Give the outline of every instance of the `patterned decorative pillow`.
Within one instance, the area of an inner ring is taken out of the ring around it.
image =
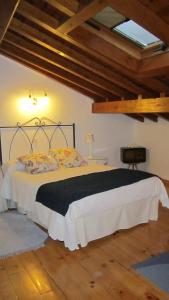
[[[65,167],[69,168],[74,167],[78,167],[86,164],[85,160],[82,157],[78,152],[76,149],[72,148],[54,148],[49,150],[49,154],[57,161],[58,161],[60,167]]]
[[[44,153],[33,153],[31,154],[26,155],[19,157],[18,156],[18,161],[19,161],[26,166],[25,167],[26,171],[32,174],[41,173],[55,170],[58,168],[58,164],[56,160],[52,157],[51,156]]]

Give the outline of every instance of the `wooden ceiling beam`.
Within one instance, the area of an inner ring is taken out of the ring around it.
[[[93,27],[86,23],[87,24],[83,24],[80,28],[78,28],[72,33],[70,33],[70,36],[74,37],[75,32],[78,33],[82,26],[82,29],[91,33],[106,41],[125,52],[132,56],[134,58],[138,60],[140,60],[142,57],[142,49],[136,45],[131,41],[125,38],[118,33],[119,32],[112,31],[109,29],[105,27],[100,24],[96,23],[99,29],[97,29]]]
[[[19,4],[20,0],[9,0],[3,1],[5,0],[0,0],[0,42],[1,44],[1,40],[2,41],[9,26],[13,16]]]
[[[158,122],[158,115],[154,114],[151,114],[147,113],[145,114],[141,114],[142,117],[143,115],[143,117],[148,119],[154,122]]]
[[[134,113],[138,114],[145,113],[164,113],[169,112],[169,97],[165,97],[163,98],[145,99],[137,100],[133,100],[115,101],[99,103],[94,103],[92,107],[92,112],[95,113],[125,113],[130,114]]]
[[[141,93],[145,96],[150,96],[148,91],[140,86],[138,86],[131,81],[133,80],[128,80],[127,77],[120,75],[115,71],[112,70],[106,66],[93,59],[88,57],[74,49],[69,45],[58,40],[50,37],[46,34],[39,31],[26,24],[24,24],[20,21],[14,17],[10,28],[17,33],[29,39],[39,45],[60,55],[64,55],[64,58],[68,59],[81,66],[97,74],[110,81],[114,84],[122,88],[122,92],[125,87],[130,93],[136,94]]]
[[[143,49],[142,48],[141,54],[141,58],[142,60],[147,58],[151,57],[164,53],[161,48],[162,48],[161,41],[157,41],[157,42],[151,44],[147,46]]]
[[[154,122],[158,122],[158,118],[157,115],[148,113],[145,114],[141,114],[139,115],[150,120]],[[139,94],[137,99],[140,100],[143,98],[141,94]],[[164,94],[163,96],[165,96]],[[160,96],[161,98],[161,95]]]
[[[127,5],[124,4],[124,0],[109,0],[109,5],[110,5],[116,10],[126,17],[127,17],[131,19],[136,22],[156,36],[160,38],[165,43],[169,44],[169,34],[168,36],[169,29],[169,25],[166,23],[157,15],[151,10],[147,7],[147,8],[138,0],[127,0]]]
[[[11,53],[8,52],[4,50],[0,47],[0,54],[1,54],[26,66],[27,67],[47,76],[48,77],[58,81],[59,82],[86,96],[97,101],[103,101],[104,99],[104,97],[98,96],[94,91],[90,92],[64,79],[45,70],[44,69],[34,65],[29,62],[27,62],[21,58],[17,57]]]
[[[144,122],[144,117],[142,115],[136,114],[124,114],[127,116],[141,122]]]
[[[104,33],[104,29],[98,30],[99,34],[97,34],[93,28],[86,24],[81,25],[80,27],[85,34],[91,38],[90,43],[96,44],[97,49],[100,46],[99,52],[96,52],[95,47],[88,48],[88,43],[81,43],[81,39],[71,37],[57,32],[57,28],[60,21],[43,12],[40,7],[37,0],[34,5],[29,2],[22,0],[18,8],[17,13],[21,14],[26,17],[25,23],[18,20],[22,20],[18,14],[15,15],[14,22],[17,20],[17,29],[12,27],[13,23],[11,23],[11,29],[37,44],[34,45],[46,51],[46,56],[39,52],[35,55],[41,55],[42,59],[48,61],[47,52],[57,56],[64,60],[58,64],[58,67],[67,71],[76,76],[76,75],[82,79],[87,75],[86,80],[85,81],[95,85],[106,92],[107,96],[111,94],[112,95],[121,96],[125,98],[136,97],[140,92],[144,98],[158,96],[157,92],[167,91],[167,84],[157,79],[153,78],[158,84],[150,84],[150,78],[139,78],[133,69],[126,69],[125,66],[130,64],[133,58],[132,54],[127,56],[132,58],[130,59],[125,57],[125,63],[120,65],[118,62],[121,56],[126,55],[125,51],[116,44],[116,45],[110,42],[111,37],[107,34],[105,39],[103,39]],[[81,6],[80,1],[59,1],[53,1],[53,5],[48,2],[53,0],[44,0],[49,4],[54,7],[54,3],[60,3],[63,10],[69,2],[71,7],[72,2],[75,4],[73,15],[76,13],[84,10]],[[53,65],[57,64],[56,59],[49,59],[49,63]],[[106,49],[110,45],[116,48],[117,52],[112,50],[112,51]],[[112,53],[119,58],[115,60],[112,57]],[[45,28],[45,30],[40,31],[39,26]],[[107,51],[105,56],[103,56],[104,48]],[[69,67],[66,68],[66,62],[69,63]],[[79,28],[70,33],[72,34],[77,31]],[[85,4],[90,2],[88,0],[83,3]],[[47,31],[54,33],[49,35]],[[78,71],[88,71],[82,73]],[[53,8],[53,16],[55,11]],[[27,22],[28,18],[31,22]],[[132,82],[132,77],[135,80]],[[64,61],[65,64],[61,66]],[[136,70],[138,66],[136,63]],[[48,16],[50,20],[48,22]],[[97,75],[95,79],[95,74]]]
[[[36,66],[40,66],[43,69],[66,80],[75,84],[76,85],[81,87],[89,91],[94,91],[98,96],[102,96],[106,98],[111,97],[109,98],[113,98],[116,96],[112,93],[110,93],[99,87],[94,84],[92,84],[76,76],[45,61],[40,58],[33,55],[8,43],[9,42],[4,42],[1,44],[1,48],[7,52],[10,53],[10,52],[17,57],[21,57],[23,61],[24,60],[30,62]]]
[[[57,38],[57,36],[61,37],[62,40],[63,38],[63,42],[64,44],[64,40],[70,44],[74,45],[92,55],[93,55],[93,51],[89,49],[85,46],[85,47],[77,41],[73,40],[70,36],[60,33],[57,29],[57,28],[60,23],[60,21],[59,21],[45,13],[39,8],[35,6],[24,0],[22,0],[21,4],[18,9],[17,12],[22,16],[34,23],[36,26],[36,24],[41,27],[55,35]],[[48,15],[51,21],[49,23],[48,20]],[[53,26],[54,23],[57,26]],[[55,4],[59,2],[54,2]]]
[[[59,36],[67,41],[71,44],[75,45],[81,48],[89,53],[94,55],[97,59],[101,57],[102,62],[99,64],[98,61],[91,61],[90,65],[85,65],[91,69],[92,66],[94,72],[103,77],[123,88],[128,88],[129,92],[137,94],[142,93],[144,97],[148,97],[152,96],[152,92],[146,90],[152,87],[148,85],[147,89],[144,80],[142,83],[140,79],[140,84],[144,84],[144,87],[139,86],[127,77],[122,76],[115,71],[121,68],[121,72],[128,76],[129,70],[127,70],[114,61],[110,61],[107,57],[106,60],[109,68],[101,64],[104,62],[105,58],[103,59],[102,53],[109,43],[103,47],[103,40],[96,29],[93,33],[93,28],[87,25],[88,24],[83,24],[82,31],[86,32],[85,37],[83,45],[81,39],[81,35],[76,34],[76,39],[66,36],[68,35],[59,34]],[[41,26],[47,30],[57,35],[58,31],[56,30],[48,24],[47,16],[43,15],[44,23],[42,22],[42,18],[37,16],[42,16],[43,12],[38,8],[23,0],[19,8],[19,12],[24,16],[26,16],[35,23]],[[86,39],[89,35],[91,31],[93,42],[94,44],[96,35],[100,38],[100,42],[98,42],[97,47],[98,49],[100,46],[100,55],[96,53],[94,48],[90,50],[87,46]],[[116,41],[116,48],[109,51],[109,56],[110,54],[112,58],[112,53],[114,53],[113,57],[115,57],[115,52],[117,53],[118,57],[117,57],[120,62],[120,56],[119,44],[122,41],[116,39],[118,35],[117,33],[115,37],[113,32],[114,41]],[[124,55],[125,65],[130,65],[132,60],[131,57]],[[155,88],[160,85],[153,85],[153,89],[160,92],[164,89]],[[133,50],[134,56],[139,57],[139,54],[135,53],[135,49],[133,45]],[[122,49],[126,46],[126,42],[124,39],[123,44],[125,45],[121,45]],[[19,28],[23,27],[22,24],[19,20],[20,23]],[[110,69],[111,65],[116,70]],[[131,71],[130,77],[132,78],[133,75]],[[30,12],[27,15],[27,9]],[[108,40],[110,43],[110,36]],[[29,30],[31,35],[31,28],[30,30]],[[122,56],[124,53],[122,50]]]
[[[138,0],[147,8],[148,8],[157,13],[162,10],[165,9],[169,8],[168,7],[168,0],[161,0],[163,1],[155,0],[154,1],[148,0]]]
[[[131,95],[135,96],[134,95],[112,84],[111,82],[107,81],[99,76],[84,68],[79,66],[71,61],[67,60],[63,57],[35,44],[32,44],[31,42],[24,39],[18,36],[15,36],[12,32],[8,32],[6,36],[5,41],[6,41],[14,46],[27,52],[34,55],[36,57],[38,57],[44,61],[46,61],[52,65],[54,65],[60,69],[67,71],[67,72],[76,76],[80,79],[84,80],[87,84],[87,82],[91,83],[95,86],[101,88],[107,95],[107,97],[112,95],[113,97],[116,96],[120,98],[122,93],[126,96],[124,97],[130,97]]]
[[[140,77],[148,77],[164,75],[169,73],[169,52],[165,52],[155,56],[147,58],[141,61],[139,69],[139,73],[138,73]]]
[[[60,25],[60,21],[55,18],[50,16],[50,15],[43,11],[30,4],[30,3],[24,0],[22,0],[20,3],[19,7],[18,5],[17,13],[21,14],[23,16],[33,22],[35,22],[40,26],[41,26],[47,30],[48,30],[51,32],[55,33],[58,26]],[[35,21],[38,20],[38,22]]]
[[[158,91],[158,93],[159,95],[162,91],[163,92],[167,95],[169,95],[169,86],[165,84],[161,81],[156,78],[141,78],[137,77],[138,80],[142,79],[147,87],[150,87],[152,90],[157,91]],[[144,98],[146,98],[145,96]]]
[[[66,42],[65,42],[59,38],[53,38],[50,36],[36,29],[25,23],[23,23],[19,20],[15,18],[13,18],[10,28],[17,33],[27,38],[44,47],[67,58],[82,66],[88,66],[91,70],[95,69],[96,64],[94,58],[93,59],[93,60],[86,55],[86,56],[79,51],[74,47]]]
[[[109,59],[109,63],[111,66],[111,61],[114,61],[120,65],[131,71],[136,73],[139,67],[139,59],[137,59],[130,54],[129,54],[105,40],[101,37],[96,35],[92,30],[89,32],[86,26],[84,27],[77,28],[77,29],[70,33],[70,35],[73,39],[77,41],[83,45],[87,45],[88,48],[94,51],[104,58]]]
[[[102,25],[95,22],[98,29],[96,29],[86,23],[84,23],[79,27],[88,30],[89,33],[95,33],[96,36],[100,36],[103,40],[105,40],[116,46],[125,52],[126,52],[129,54],[130,54],[137,59],[141,59],[142,55],[141,54],[142,51],[138,46],[134,45],[132,41],[128,40],[121,36],[117,33],[112,31],[112,32],[108,29],[107,29],[103,26]],[[57,5],[55,0],[46,0],[47,2],[53,6],[53,7],[58,9],[63,12],[68,16],[74,16],[74,14],[78,11],[72,10],[70,14],[70,11],[66,12],[67,7],[65,3],[61,8]]]
[[[105,80],[99,76],[86,69],[81,67],[74,63],[57,54],[55,54],[48,50],[20,37],[15,35],[14,33],[8,32],[7,33],[5,39],[7,42],[29,53],[46,61],[51,64],[56,66],[69,72],[75,75],[84,80],[94,84],[99,87],[103,89],[107,92],[109,92],[117,96],[121,97],[121,94],[127,95],[123,97],[129,97],[130,93],[116,86],[112,85],[112,83],[108,81]]]
[[[165,113],[161,114],[158,114],[158,116],[168,121],[169,121],[169,113]]]
[[[90,54],[106,62],[110,65],[112,60],[123,66],[126,66],[133,71],[136,71],[138,68],[138,59],[131,54],[125,52],[125,47],[122,49],[101,38],[94,33],[92,27],[90,32],[90,26],[84,27],[81,26],[78,32],[72,32],[71,36],[66,35],[60,32],[57,27],[58,21],[53,18],[49,16],[50,23],[48,20],[48,15],[40,10],[40,9],[29,3],[24,0],[22,1],[17,11],[20,14],[25,17],[29,20],[51,32],[57,36],[57,35],[63,39],[76,46],[86,51]],[[97,50],[94,45],[96,44]],[[135,49],[134,47],[133,53]]]
[[[69,19],[59,27],[58,26],[58,30],[62,33],[67,34],[82,24],[100,11],[107,6],[107,0],[93,0],[92,2],[87,5],[81,10]]]
[[[78,1],[74,0],[56,0],[58,1],[54,0],[45,0],[45,2],[46,2],[58,10],[70,17],[71,17],[76,13],[78,12],[80,6]]]

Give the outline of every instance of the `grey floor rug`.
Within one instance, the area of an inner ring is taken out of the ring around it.
[[[138,272],[151,281],[161,289],[167,293],[169,293],[169,252],[168,252],[152,257],[145,261],[141,263],[134,265],[134,267],[137,271]]]
[[[11,212],[0,213],[0,258],[3,257],[9,256],[34,249],[39,248],[43,246],[46,239],[47,239],[48,235],[35,224],[24,215],[17,213],[19,212],[13,211],[9,211]]]

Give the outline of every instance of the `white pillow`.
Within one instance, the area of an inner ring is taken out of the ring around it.
[[[86,165],[86,162],[76,149],[72,148],[53,148],[49,150],[49,154],[57,161],[60,167],[64,167],[68,168],[77,167],[81,166]]]
[[[52,157],[51,156],[46,154],[47,153],[32,153],[30,154],[18,157],[18,161],[25,166],[26,171],[32,174],[47,172],[56,170],[58,168],[58,164],[56,160]]]

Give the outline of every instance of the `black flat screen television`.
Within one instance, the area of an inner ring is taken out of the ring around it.
[[[131,164],[135,164],[142,163],[146,161],[146,148],[142,147],[123,147],[119,150],[121,150],[121,161],[124,163]]]

